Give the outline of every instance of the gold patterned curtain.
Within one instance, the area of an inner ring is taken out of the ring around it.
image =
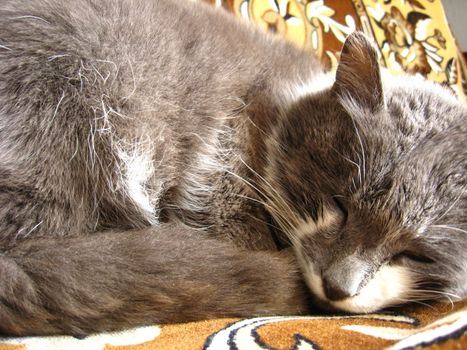
[[[447,23],[441,0],[205,0],[218,6],[222,6],[237,15],[253,22],[265,30],[271,31],[283,36],[300,46],[313,51],[319,55],[328,67],[334,68],[338,61],[339,52],[347,35],[356,30],[363,30],[379,46],[381,64],[397,75],[406,72],[424,75],[430,79],[450,86],[464,102],[467,88],[465,63]]]

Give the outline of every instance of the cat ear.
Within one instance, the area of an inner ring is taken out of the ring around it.
[[[384,100],[377,49],[374,46],[364,34],[360,32],[354,32],[348,36],[344,44],[341,54],[340,62],[337,67],[336,80],[333,89],[338,96],[349,98],[357,102],[360,106],[369,108],[372,111],[376,111],[384,107]]]

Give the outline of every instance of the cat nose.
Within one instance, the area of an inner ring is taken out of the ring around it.
[[[323,286],[324,292],[326,296],[329,300],[336,301],[344,299],[352,296],[352,291],[349,290],[349,288],[345,288],[345,286],[337,284],[332,281],[323,278]]]
[[[355,296],[358,292],[370,269],[369,264],[356,256],[349,256],[335,262],[326,268],[321,274],[323,290],[326,297],[332,301],[336,301]]]

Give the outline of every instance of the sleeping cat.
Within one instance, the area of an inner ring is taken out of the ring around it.
[[[3,0],[0,13],[0,333],[12,335],[61,334],[81,335],[152,323],[177,322],[217,317],[310,313],[318,308],[351,312],[369,312],[406,302],[430,299],[462,299],[467,293],[467,179],[467,109],[447,89],[416,77],[393,78],[379,68],[377,52],[362,33],[354,33],[346,40],[336,74],[325,73],[314,56],[210,7],[181,0]]]

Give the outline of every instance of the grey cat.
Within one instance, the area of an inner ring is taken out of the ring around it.
[[[462,299],[467,293],[466,178],[467,156],[467,109],[447,89],[415,77],[392,78],[378,66],[377,52],[362,33],[354,33],[346,40],[336,74],[325,73],[316,58],[281,40],[258,31],[223,12],[186,1],[152,0],[1,0],[0,13],[0,333],[12,335],[51,334],[84,334],[152,323],[185,321],[215,317],[310,313],[318,308],[354,312],[369,312],[405,302],[439,298]]]

